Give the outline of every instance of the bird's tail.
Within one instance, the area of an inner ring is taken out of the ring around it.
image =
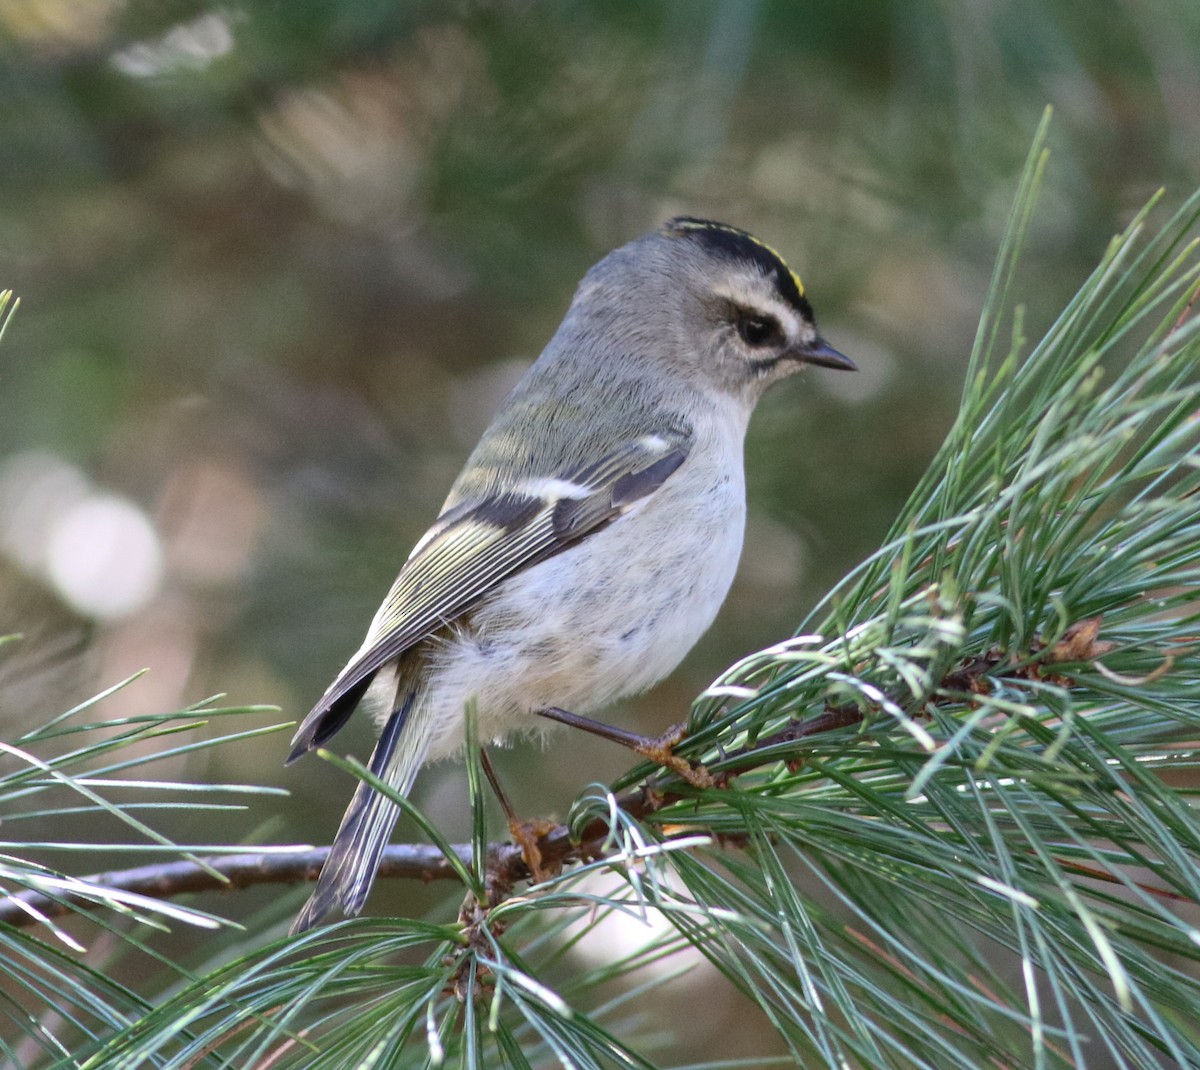
[[[400,812],[399,806],[365,782],[360,782],[342,821],[312,894],[291,927],[292,934],[306,931],[319,923],[336,908],[346,917],[355,916],[361,911],[377,872],[383,852]],[[372,753],[368,769],[401,795],[408,794],[425,754],[425,745],[417,726],[407,724],[416,693],[410,690],[402,703],[391,715]]]

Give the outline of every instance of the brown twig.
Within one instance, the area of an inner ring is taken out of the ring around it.
[[[176,861],[98,873],[79,879],[89,885],[163,899],[196,892],[237,890],[259,884],[274,883],[290,884],[315,880],[329,852],[328,846],[295,852],[250,853],[203,858],[202,863]],[[429,844],[391,845],[386,852],[378,875],[431,881],[457,876],[438,849]],[[36,919],[21,903],[48,917],[58,917],[72,912],[76,906],[97,902],[93,897],[65,894],[52,898],[39,892],[25,891],[0,899],[0,922],[16,926],[31,925]],[[457,854],[469,864],[472,855],[469,844],[456,847]]]

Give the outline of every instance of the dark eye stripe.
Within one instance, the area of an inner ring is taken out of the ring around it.
[[[745,344],[753,348],[762,348],[781,345],[785,340],[784,331],[778,320],[769,314],[738,308],[735,313],[735,326],[739,336]]]

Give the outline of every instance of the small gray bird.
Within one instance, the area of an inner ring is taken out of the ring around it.
[[[382,729],[369,769],[400,793],[408,793],[420,766],[463,747],[465,706],[475,701],[480,739],[496,741],[546,724],[536,714],[553,706],[583,713],[645,690],[671,672],[711,624],[733,581],[742,545],[745,515],[743,440],[753,407],[768,386],[809,364],[852,371],[855,364],[822,341],[800,279],[773,249],[733,226],[682,216],[609,254],[586,274],[559,329],[499,410],[458,477],[437,520],[417,544],[373,620],[362,646],[301,724],[288,762],[329,741],[362,702]],[[309,929],[335,908],[348,917],[361,911],[399,811],[394,803],[362,782],[354,794],[314,891],[292,928]]]

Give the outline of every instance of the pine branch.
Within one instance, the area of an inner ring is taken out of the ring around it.
[[[146,865],[76,878],[91,888],[122,891],[158,899],[211,891],[233,891],[263,884],[294,884],[315,881],[331,849],[327,846],[292,852],[250,853]],[[986,679],[1055,677],[1070,682],[1053,668],[1058,663],[1091,661],[1112,648],[1098,639],[1101,621],[1097,618],[1075,624],[1053,648],[1042,644],[1035,658],[1002,666],[1006,658],[998,649],[958,665],[944,676],[938,691],[948,695],[958,692],[981,694],[989,686]],[[827,707],[821,714],[785,726],[727,753],[716,763],[718,787],[728,787],[737,774],[782,762],[796,765],[803,762],[813,737],[835,730],[857,726],[880,711],[844,705]],[[600,859],[617,852],[610,822],[597,816],[578,831],[566,823],[549,826],[536,837],[537,863],[553,874],[575,861]],[[381,879],[415,879],[424,883],[459,879],[459,872],[438,846],[430,844],[391,844],[385,850],[377,876]],[[20,926],[71,913],[75,908],[94,904],[95,896],[75,895],[54,896],[26,890],[0,900],[0,923]],[[510,841],[487,845],[485,885],[489,890],[489,906],[497,906],[518,883],[531,879],[530,866],[520,847]],[[660,788],[650,783],[615,800],[624,817],[643,821],[665,806],[688,800],[687,787],[669,776],[670,787]],[[453,854],[467,867],[473,862],[473,844],[454,844]],[[687,835],[710,832],[700,823],[687,827]]]
[[[231,891],[262,884],[293,884],[316,880],[331,848],[320,847],[296,852],[249,853],[147,865],[94,874],[76,879],[95,889],[118,890],[159,899],[210,891]],[[552,825],[537,838],[540,861],[548,869],[557,871],[574,861],[604,857],[611,831],[607,822],[596,818],[575,835],[567,824]],[[459,872],[438,846],[427,844],[392,844],[385,851],[377,877],[384,879],[413,879],[425,882],[459,878]],[[28,890],[0,900],[0,923],[21,926],[71,913],[76,907],[94,904],[96,896],[80,895],[53,896]],[[778,746],[862,721],[862,714],[855,709],[831,710],[822,715],[761,740],[726,758],[731,769],[744,764],[757,752],[771,751],[768,762],[778,761]],[[511,842],[496,842],[487,847],[486,887],[494,891],[493,905],[519,883],[530,878],[529,868],[520,848]],[[658,790],[648,786],[616,800],[623,814],[635,820],[647,818],[664,805],[688,798],[685,790]],[[465,866],[472,863],[472,844],[454,845],[453,852]]]

